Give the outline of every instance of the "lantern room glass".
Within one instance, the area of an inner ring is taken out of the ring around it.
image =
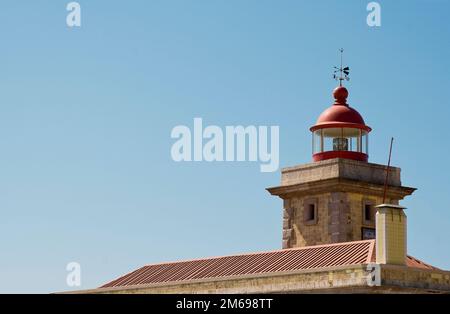
[[[368,132],[362,129],[356,128],[323,128],[312,132],[312,142],[313,154],[331,151],[350,151],[368,154]]]

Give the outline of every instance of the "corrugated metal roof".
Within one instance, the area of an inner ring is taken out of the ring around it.
[[[425,269],[438,270],[440,269],[438,268],[437,268],[428,264],[427,264],[422,261],[415,258],[411,256],[407,256],[407,260],[406,265],[409,267]]]
[[[170,282],[180,282],[199,279],[220,278],[243,275],[261,274],[341,266],[371,263],[374,257],[375,240],[366,240],[331,244],[264,252],[182,261],[164,263],[148,265],[142,267],[102,286],[101,288],[114,287],[120,287]],[[407,265],[411,267],[428,268],[433,269],[433,267],[413,258],[408,257]]]

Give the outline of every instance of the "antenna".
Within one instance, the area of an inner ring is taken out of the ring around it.
[[[382,204],[386,204],[385,203],[387,188],[389,173],[389,169],[391,160],[392,148],[394,139],[395,138],[391,137],[390,146],[388,162],[386,169],[386,175],[384,185],[383,200]]]
[[[341,63],[339,68],[335,66],[334,69],[333,78],[337,81],[339,81],[339,85],[342,86],[342,81],[347,80],[345,81],[349,81],[350,79],[348,76],[350,71],[349,67],[344,67],[343,69],[343,54],[344,50],[342,47],[340,50],[339,48]],[[337,74],[338,72],[339,74],[339,75]]]

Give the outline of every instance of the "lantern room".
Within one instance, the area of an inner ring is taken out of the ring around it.
[[[318,161],[335,158],[344,158],[368,162],[368,136],[371,128],[365,124],[364,120],[358,112],[347,104],[348,91],[344,86],[339,86],[332,92],[336,102],[329,108],[324,111],[319,117],[316,124],[310,128],[312,135],[313,160]]]

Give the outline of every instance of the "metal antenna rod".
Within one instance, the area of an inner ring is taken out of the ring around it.
[[[383,204],[385,204],[387,188],[389,174],[389,170],[391,159],[392,150],[393,142],[394,138],[392,137],[391,136],[390,148],[389,153],[388,164],[386,168],[386,175],[384,185],[383,200]]]

